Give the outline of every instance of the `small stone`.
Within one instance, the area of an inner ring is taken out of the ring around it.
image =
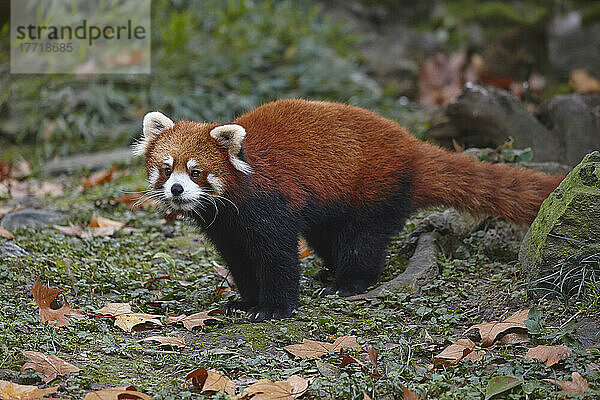
[[[9,257],[16,257],[29,256],[29,254],[23,249],[17,245],[13,243],[9,242],[0,243],[0,260]]]
[[[26,208],[17,210],[7,214],[2,218],[0,225],[10,231],[14,231],[20,228],[45,226],[57,223],[64,218],[64,215],[56,212],[29,208]]]

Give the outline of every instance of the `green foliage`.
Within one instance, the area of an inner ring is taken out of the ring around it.
[[[541,21],[549,15],[550,8],[546,5],[541,5],[537,2],[482,1],[470,0],[453,0],[444,2],[444,6],[451,15],[455,16],[464,21],[474,21],[499,24],[507,22],[520,25],[535,25]]]
[[[10,143],[38,142],[44,144],[41,157],[126,144],[139,134],[141,118],[145,112],[158,109],[177,119],[226,121],[265,102],[282,97],[298,97],[346,102],[376,110],[387,116],[401,119],[410,114],[410,108],[397,101],[397,95],[374,90],[360,67],[356,49],[359,37],[343,25],[332,22],[323,17],[318,8],[305,3],[289,1],[209,0],[197,1],[157,0],[153,2],[152,39],[152,75],[94,75],[87,77],[68,75],[23,76],[3,74],[0,83],[0,126],[6,141]],[[8,69],[8,54],[0,55],[1,68]],[[8,32],[1,35],[3,49],[7,46]]]

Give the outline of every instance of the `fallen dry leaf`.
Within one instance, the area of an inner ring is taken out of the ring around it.
[[[440,353],[435,356],[433,362],[434,366],[441,365],[449,366],[451,365],[455,365],[464,358],[466,358],[472,361],[476,361],[480,359],[485,352],[479,349],[474,342],[467,338],[458,339],[458,340],[447,347]]]
[[[82,400],[119,400],[126,399],[153,400],[150,396],[140,392],[133,386],[123,386],[121,387],[109,388],[87,393]]]
[[[189,330],[192,331],[194,327],[206,325],[206,321],[224,322],[221,318],[216,317],[212,314],[218,314],[222,315],[224,314],[221,310],[216,309],[197,313],[187,316],[186,315],[172,316],[167,317],[166,324],[180,323],[179,322],[183,323],[184,327]]]
[[[403,391],[403,399],[406,400],[421,400],[421,397],[419,396],[414,392],[408,389],[406,386],[402,385]]]
[[[356,341],[356,336],[343,336],[336,339],[334,343],[332,344],[324,342],[304,339],[302,343],[285,346],[283,349],[298,357],[305,359],[313,357],[318,357],[327,353],[340,351],[343,347],[354,348],[358,348],[360,347]]]
[[[160,276],[141,283],[141,286],[144,287],[156,282],[159,280],[165,280],[170,279],[170,276],[166,275],[164,276]]]
[[[462,51],[448,55],[437,53],[426,59],[419,70],[418,85],[419,92],[418,97],[419,104],[429,107],[435,107],[445,104],[459,96],[461,92],[463,82],[462,71],[466,61],[466,52]]]
[[[515,344],[526,343],[530,341],[529,334],[526,332],[516,332],[512,333],[508,333],[502,336],[500,340],[501,344],[509,344],[507,345]]]
[[[47,383],[59,376],[65,375],[69,373],[77,372],[81,369],[71,364],[66,362],[58,357],[51,355],[47,355],[40,352],[32,351],[22,351],[23,355],[32,361],[26,363],[22,366],[21,371],[30,368],[44,375],[43,383]]]
[[[557,363],[562,359],[569,357],[573,349],[563,345],[551,346],[540,345],[529,349],[525,356],[526,359],[532,359],[538,360],[542,362],[546,362],[546,366],[550,367],[551,366]]]
[[[73,236],[77,236],[81,238],[101,237],[110,236],[125,226],[125,222],[115,221],[101,217],[99,217],[94,213],[87,228],[77,225],[62,226],[58,225],[53,225],[54,228],[67,235]]]
[[[298,256],[300,259],[305,258],[309,256],[311,252],[311,249],[309,248],[307,243],[305,239],[301,237],[299,240],[298,245]]]
[[[40,389],[35,386],[14,384],[13,382],[0,380],[0,400],[40,400],[45,398],[45,396],[53,394],[57,392],[59,386],[56,386],[44,389]]]
[[[161,316],[152,314],[138,313],[130,313],[128,314],[122,314],[115,316],[115,325],[121,328],[127,332],[132,332],[133,328],[139,325],[146,324],[150,324],[162,326],[162,324],[158,318]]]
[[[246,388],[243,393],[246,396],[250,396],[254,400],[292,400],[297,398],[303,394],[308,388],[308,381],[300,376],[292,375],[285,381],[280,381],[274,382],[267,379],[262,379]]]
[[[102,316],[106,316],[113,317],[123,314],[129,314],[133,313],[131,307],[129,303],[108,303],[101,308],[94,311],[94,313]]]
[[[0,194],[9,194],[14,199],[21,199],[30,196],[40,197],[49,194],[55,196],[61,195],[63,192],[63,186],[61,183],[51,182],[41,182],[37,183],[30,181],[19,181],[12,179],[8,179],[1,183],[0,184]]]
[[[115,221],[105,218],[97,216],[94,212],[89,224],[89,228],[101,228],[114,227],[118,229],[122,228],[126,224],[120,221]]]
[[[137,210],[142,209],[147,206],[155,207],[160,203],[154,199],[149,198],[145,196],[143,192],[138,191],[133,193],[125,193],[115,199],[117,202],[124,203],[128,209],[133,210]]]
[[[79,309],[73,309],[68,303],[62,291],[55,289],[53,289],[41,284],[39,276],[38,277],[32,290],[33,297],[39,308],[40,315],[42,322],[49,321],[57,321],[55,326],[59,327],[69,325],[69,317],[80,318],[82,311]],[[63,306],[55,310],[51,306],[52,304],[59,295],[63,295]]]
[[[528,309],[518,311],[503,321],[499,321],[477,324],[467,329],[465,333],[473,329],[478,329],[482,340],[482,347],[488,347],[492,345],[498,335],[510,329],[520,329],[525,330],[527,329],[524,323],[524,321],[528,319]]]
[[[562,388],[561,393],[567,394],[568,393],[576,393],[582,396],[585,394],[585,389],[589,389],[589,385],[586,379],[585,379],[577,372],[572,372],[572,381],[559,381],[551,379],[543,379],[546,381],[556,384]]]
[[[231,395],[235,395],[235,385],[230,379],[214,370],[207,370],[204,368],[198,368],[187,375],[185,379],[191,379],[194,386],[201,389],[201,393],[214,392],[224,392]]]
[[[213,260],[212,266],[213,264],[213,268],[217,273],[217,274],[225,279],[228,283],[230,287],[236,287],[235,282],[233,277],[228,268],[224,266],[220,265],[214,261]]]
[[[117,176],[116,172],[119,168],[117,166],[113,166],[110,170],[104,170],[96,172],[92,174],[88,177],[82,180],[82,187],[86,190],[92,187],[100,185],[111,180]]]
[[[9,240],[13,240],[15,237],[11,232],[4,228],[0,226],[0,237],[3,237]]]
[[[154,341],[159,342],[161,346],[182,347],[186,347],[185,339],[182,337],[173,337],[155,336],[151,336],[146,338],[138,340],[138,342],[149,341]]]
[[[575,92],[588,94],[595,93],[600,93],[600,80],[589,73],[584,69],[574,69],[570,74],[569,81],[569,85]]]

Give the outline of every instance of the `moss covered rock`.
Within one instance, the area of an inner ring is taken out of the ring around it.
[[[523,274],[529,283],[558,271],[568,263],[571,267],[581,260],[587,254],[600,251],[600,152],[596,151],[585,156],[582,162],[573,169],[555,191],[544,201],[536,218],[529,229],[521,245],[519,257]]]

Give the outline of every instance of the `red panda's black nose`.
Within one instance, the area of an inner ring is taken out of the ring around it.
[[[171,186],[171,191],[173,195],[178,196],[182,194],[184,190],[183,186],[181,184],[177,183],[176,183]]]

